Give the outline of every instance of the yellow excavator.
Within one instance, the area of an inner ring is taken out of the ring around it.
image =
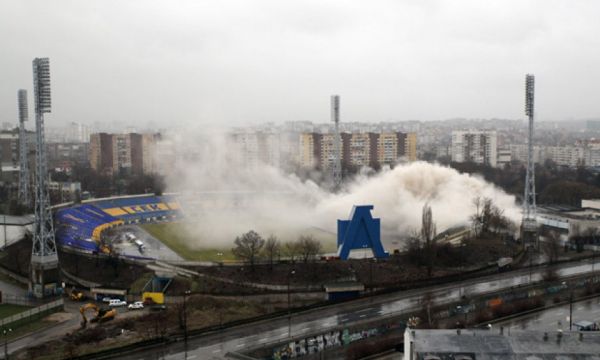
[[[81,327],[84,328],[86,327],[88,321],[86,315],[85,316],[86,311],[92,309],[94,312],[94,317],[89,321],[93,323],[98,322],[103,322],[114,319],[117,313],[116,309],[112,309],[100,308],[96,304],[92,303],[88,303],[80,307],[80,313],[82,317]]]
[[[80,292],[74,289],[73,288],[70,294],[70,299],[73,301],[82,301],[86,299],[86,296],[82,293],[84,292]]]

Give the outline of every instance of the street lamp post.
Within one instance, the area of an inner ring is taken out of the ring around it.
[[[572,327],[573,311],[573,293],[571,290],[569,300],[569,330],[572,331]]]
[[[372,293],[373,291],[373,271],[372,267],[373,267],[374,258],[369,260],[369,281],[370,291],[368,292]]]
[[[187,319],[187,300],[186,302],[187,296],[189,296],[191,292],[190,290],[186,290],[184,293],[183,302],[184,322],[184,341],[187,347],[188,334]]]
[[[292,269],[287,278],[287,298],[288,318],[288,337],[291,337],[291,309],[290,305],[291,301],[290,288],[290,282],[291,276],[295,275],[295,271],[296,270]]]
[[[573,291],[569,285],[568,286],[567,282],[562,282],[563,285],[566,285],[569,291],[569,319],[568,317],[569,323],[569,331],[573,330],[572,329],[573,309]]]
[[[4,359],[8,359],[8,355],[7,340],[9,333],[12,332],[12,329],[10,328],[3,330],[4,340]]]

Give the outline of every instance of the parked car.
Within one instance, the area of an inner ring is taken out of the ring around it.
[[[107,303],[108,303],[113,299],[109,297],[104,297],[103,299],[102,297],[102,302]]]
[[[127,302],[123,300],[117,299],[111,299],[109,303],[110,308],[111,307],[115,307],[126,306],[127,304]]]
[[[128,305],[128,309],[132,310],[143,309],[144,307],[143,303],[141,301],[137,301]]]

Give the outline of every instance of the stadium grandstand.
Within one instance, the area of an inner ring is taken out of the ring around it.
[[[56,211],[55,220],[56,237],[59,245],[67,246],[88,252],[98,252],[109,253],[111,249],[102,242],[102,234],[105,230],[128,224],[137,224],[160,221],[170,221],[182,217],[181,208],[175,196],[171,195],[156,196],[152,195],[140,195],[115,198],[94,199],[86,201],[82,204],[62,208]]]

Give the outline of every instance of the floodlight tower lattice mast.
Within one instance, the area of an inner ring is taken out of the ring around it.
[[[27,91],[22,89],[18,91],[18,104],[19,126],[19,154],[20,164],[18,196],[21,204],[27,207],[31,206],[29,183],[30,180],[28,156],[28,145],[27,136],[25,128],[25,123],[28,119],[28,114]]]
[[[340,116],[339,112],[340,110],[340,95],[331,95],[331,118],[334,123],[334,153],[332,171],[334,186],[335,190],[340,188],[342,180],[341,155],[341,150],[339,126]]]
[[[33,62],[34,94],[36,125],[36,171],[35,194],[35,225],[31,258],[30,289],[36,297],[42,297],[54,292],[58,278],[58,261],[48,189],[48,182],[47,161],[44,134],[44,113],[51,113],[50,63],[48,58],[35,58]]]
[[[531,74],[526,74],[526,96],[525,112],[528,117],[528,149],[527,166],[525,186],[523,206],[523,214],[521,230],[523,242],[526,247],[533,246],[537,246],[537,240],[538,230],[536,212],[535,179],[535,172],[534,174],[535,165],[533,157],[533,143],[534,121],[534,103],[535,77]]]

